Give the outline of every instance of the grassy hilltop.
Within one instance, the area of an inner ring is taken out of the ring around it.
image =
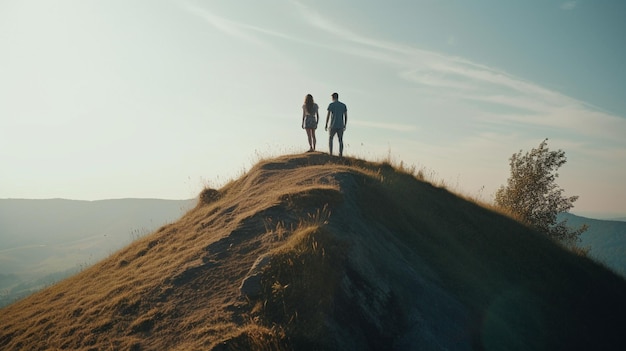
[[[319,152],[264,160],[238,179],[218,190],[207,189],[200,194],[197,206],[178,220],[140,239],[83,272],[0,310],[0,350],[343,350],[533,350],[626,349],[626,281],[588,259],[572,254],[535,232],[506,217],[479,206],[384,163],[373,163],[350,158],[338,159]]]

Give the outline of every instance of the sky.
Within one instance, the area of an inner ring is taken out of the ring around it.
[[[195,197],[206,186],[219,187],[243,174],[260,159],[308,150],[305,130],[301,130],[302,105],[306,94],[312,94],[324,117],[333,92],[348,106],[348,125],[344,135],[345,155],[376,161],[387,159],[421,170],[454,191],[490,201],[510,175],[509,158],[518,151],[529,151],[547,137],[549,149],[565,151],[567,162],[559,171],[557,182],[567,196],[579,196],[571,213],[597,218],[626,217],[626,20],[626,2],[619,0],[590,1],[410,0],[377,1],[277,0],[200,1],[188,0],[0,0],[0,198],[61,198],[83,200],[126,198],[186,199]],[[317,131],[317,150],[328,152],[328,135],[321,127]]]

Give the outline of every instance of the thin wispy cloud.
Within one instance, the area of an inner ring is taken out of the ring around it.
[[[448,98],[491,104],[523,111],[522,113],[503,115],[498,122],[506,121],[553,128],[565,128],[581,135],[598,136],[620,140],[626,135],[626,120],[601,111],[583,102],[496,69],[461,58],[419,49],[405,45],[363,36],[336,23],[329,20],[314,9],[294,0],[289,1],[300,17],[301,23],[307,24],[317,31],[328,36],[325,40],[304,39],[295,35],[287,34],[281,30],[264,28],[227,19],[200,8],[189,6],[189,10],[202,17],[218,29],[229,35],[262,44],[264,36],[293,41],[327,49],[386,64],[394,68],[400,78],[424,87],[437,89]],[[363,126],[379,127],[391,130],[407,130],[407,126],[390,124],[376,125],[364,121]],[[577,6],[577,1],[562,3],[562,9],[572,9]],[[597,126],[589,129],[589,125]]]
[[[393,123],[377,122],[368,121],[362,120],[355,120],[350,123],[352,124],[369,128],[383,129],[401,132],[409,132],[413,131],[417,129],[417,127],[413,125]]]
[[[447,41],[446,41],[448,45],[452,46],[456,46],[458,44],[458,40],[456,36],[452,35],[450,35],[449,37],[448,35]]]
[[[576,1],[568,1],[563,3],[560,5],[561,9],[562,9],[567,11],[575,9],[578,5],[578,2]]]
[[[208,10],[191,5],[188,4],[185,8],[188,11],[202,18],[218,30],[228,35],[242,39],[246,40],[257,41],[245,31],[242,25],[238,23],[224,18],[216,15],[209,11]]]
[[[440,57],[437,53],[420,50],[396,43],[377,40],[362,35],[338,25],[334,21],[330,21],[324,16],[315,10],[294,0],[290,0],[299,13],[303,22],[307,23],[317,29],[327,33],[332,37],[341,39],[354,44],[359,44],[372,49],[381,49],[390,52],[405,55],[411,55],[412,57],[424,55],[425,57],[434,58]]]
[[[444,95],[460,99],[477,101],[525,111],[517,115],[509,115],[508,120],[526,124],[554,128],[564,128],[583,135],[621,140],[626,133],[626,120],[599,110],[586,103],[499,70],[458,57],[447,56],[439,53],[422,50],[390,42],[365,37],[327,20],[313,10],[293,1],[302,10],[302,19],[314,27],[356,45],[355,47],[342,46],[339,50],[370,59],[397,65],[398,76],[419,85],[434,88],[440,88]],[[563,9],[574,9],[577,5],[576,0],[562,4]]]
[[[231,20],[216,14],[204,8],[189,4],[185,5],[186,10],[195,15],[202,18],[218,30],[228,35],[258,44],[264,44],[265,42],[259,39],[255,34],[260,34],[288,40],[296,40],[295,38],[284,33],[271,30]]]
[[[461,91],[470,92],[475,90],[475,86],[465,80],[460,80],[462,79],[455,80],[448,77],[444,76],[443,72],[438,72],[435,70],[424,67],[425,68],[414,69],[410,69],[399,73],[398,75],[403,79],[422,85],[434,88],[447,89],[451,89],[458,92]]]

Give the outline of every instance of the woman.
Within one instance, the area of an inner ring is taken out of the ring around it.
[[[315,151],[316,145],[315,128],[316,130],[319,119],[318,105],[315,103],[311,94],[307,94],[305,98],[304,104],[302,107],[303,111],[302,120],[302,128],[306,130],[308,140],[310,147],[309,152]]]

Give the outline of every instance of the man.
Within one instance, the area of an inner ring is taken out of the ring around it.
[[[328,131],[328,124],[330,118],[329,147],[330,155],[333,155],[333,139],[336,133],[339,143],[339,156],[342,157],[343,153],[343,132],[345,131],[347,124],[347,109],[346,105],[338,100],[338,93],[333,93],[332,98],[333,102],[330,103],[327,109],[328,110],[325,129]]]

